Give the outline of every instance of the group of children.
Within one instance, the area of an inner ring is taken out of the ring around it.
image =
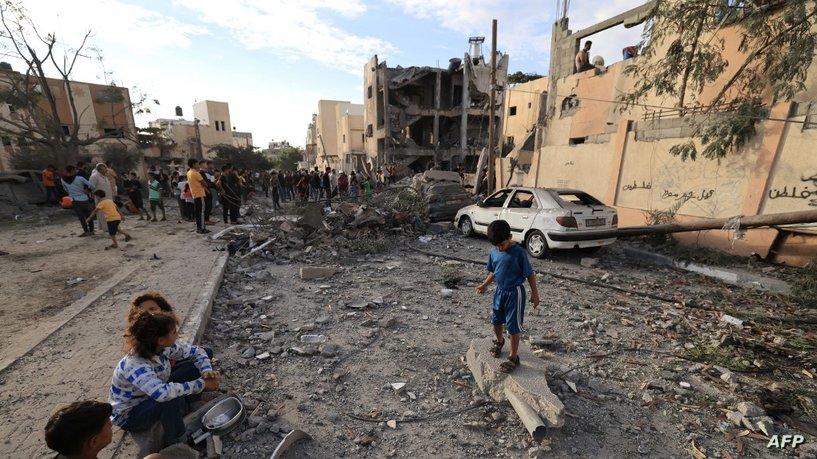
[[[183,417],[190,404],[200,402],[201,392],[219,390],[220,375],[213,370],[210,360],[213,354],[201,347],[177,342],[179,321],[169,303],[159,293],[148,292],[134,298],[127,316],[124,336],[127,352],[114,369],[108,403],[89,401],[76,402],[60,410],[47,422],[45,435],[48,446],[67,458],[94,458],[111,440],[111,427],[113,423],[126,431],[137,432],[148,430],[157,422],[163,426],[163,442],[164,446],[187,441]],[[528,281],[531,292],[530,301],[535,309],[540,301],[536,277],[524,248],[513,242],[509,224],[501,219],[489,224],[487,235],[492,246],[486,266],[488,275],[475,291],[482,295],[495,280],[496,286],[492,303],[492,330],[496,338],[490,351],[494,357],[500,357],[505,343],[504,330],[508,333],[510,343],[508,357],[500,366],[500,371],[511,373],[522,364],[518,354],[524,319],[526,298],[524,282]],[[102,211],[111,212],[110,205],[105,204]],[[117,232],[115,224],[109,231]]]
[[[179,320],[167,300],[157,292],[146,292],[133,299],[127,316],[124,336],[127,352],[114,369],[108,403],[85,401],[75,402],[57,411],[48,421],[45,428],[46,445],[64,458],[93,458],[111,442],[111,425],[116,425],[128,432],[148,431],[155,423],[161,423],[163,430],[162,446],[188,442],[183,419],[186,412],[192,411],[201,400],[201,392],[218,390],[221,377],[211,366],[211,351],[198,346],[177,342]],[[161,455],[153,454],[149,459],[161,459]]]

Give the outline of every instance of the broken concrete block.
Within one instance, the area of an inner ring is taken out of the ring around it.
[[[563,427],[565,419],[565,413],[564,404],[549,390],[546,379],[546,363],[533,354],[528,344],[520,342],[519,355],[522,365],[509,374],[502,373],[499,368],[504,359],[491,357],[490,350],[492,343],[491,338],[473,339],[466,356],[467,363],[480,389],[498,401],[505,400],[504,392],[506,388],[532,407],[550,427]]]
[[[330,277],[336,273],[336,269],[332,267],[301,267],[300,270],[300,275],[301,279],[305,280],[318,279],[323,278]]]
[[[729,411],[726,416],[729,421],[735,426],[739,427],[742,424],[743,416],[740,412],[736,411]]]
[[[736,407],[739,412],[745,417],[749,418],[766,416],[765,410],[751,402],[739,402]]]
[[[322,227],[323,223],[323,215],[322,211],[323,207],[321,203],[309,203],[306,207],[302,215],[296,223],[300,226],[304,226],[313,229],[313,230]]]
[[[757,428],[767,436],[771,438],[774,434],[774,421],[771,417],[765,416],[761,416],[763,417],[754,418],[753,421]]]

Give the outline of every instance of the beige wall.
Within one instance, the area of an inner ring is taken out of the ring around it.
[[[207,151],[214,146],[224,144],[229,145],[233,145],[232,132],[232,128],[229,109],[229,105],[224,102],[206,100],[194,104],[193,108],[195,117],[200,120],[199,127],[203,153],[206,158],[211,158],[215,156]]]
[[[548,83],[548,78],[544,77],[539,79],[513,86],[505,91],[504,106],[503,135],[501,142],[507,144],[511,136],[517,145],[535,125],[538,117],[540,104],[541,94],[547,91]],[[512,107],[516,107],[516,115],[510,115]]]
[[[817,158],[812,151],[817,139],[817,129],[803,129],[804,116],[791,116],[795,104],[787,102],[771,107],[770,120],[758,123],[758,136],[740,151],[730,153],[719,161],[700,158],[696,161],[683,161],[669,153],[670,147],[687,141],[691,130],[686,122],[676,116],[661,121],[645,120],[645,113],[657,109],[639,107],[621,112],[619,104],[611,103],[619,94],[632,88],[634,82],[621,72],[632,60],[612,64],[600,72],[588,71],[555,80],[549,89],[555,90],[555,106],[547,120],[543,146],[532,158],[531,171],[523,181],[528,185],[580,188],[619,208],[622,226],[645,224],[649,211],[677,210],[677,221],[808,210],[817,208]],[[677,239],[685,243],[717,248],[746,255],[754,252],[766,257],[778,237],[777,229],[751,230],[744,241],[731,241],[732,232],[716,231],[676,235]],[[816,64],[806,83],[808,90],[794,97],[802,114],[817,95]],[[732,29],[718,32],[726,41],[725,58],[732,62],[742,62]],[[643,101],[646,105],[663,106],[668,113],[677,101],[651,97]],[[575,95],[579,101],[578,109],[563,110],[562,101],[569,95]],[[704,102],[710,101],[718,91],[718,85],[710,85],[698,98]],[[506,117],[508,129],[517,129],[513,121]],[[817,224],[810,228],[817,235]],[[777,251],[785,253],[785,247],[778,247]],[[515,103],[512,91],[510,104]]]
[[[319,167],[328,167],[338,168],[339,164],[341,151],[339,147],[340,138],[339,134],[340,126],[340,122],[338,110],[338,105],[351,104],[347,101],[327,100],[320,100],[318,104],[318,114],[316,122],[317,146],[317,157],[316,162]]]

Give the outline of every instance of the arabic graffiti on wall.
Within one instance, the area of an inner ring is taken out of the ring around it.
[[[813,207],[817,207],[817,188],[813,190],[809,190],[809,185],[804,185],[793,185],[790,190],[788,185],[784,186],[783,189],[775,188],[769,189],[768,194],[769,199],[773,200],[786,198],[791,199],[808,200],[808,206]],[[817,187],[817,174],[810,177],[801,177],[801,183],[810,183],[812,186]]]
[[[640,189],[651,190],[652,188],[652,183],[650,182],[642,181],[640,185],[635,181],[631,184],[625,184],[622,188],[623,191],[632,191]]]
[[[661,199],[671,199],[682,200],[685,202],[691,200],[703,201],[708,200],[713,197],[715,193],[715,189],[703,189],[698,193],[694,191],[683,192],[683,193],[665,189],[662,194]]]

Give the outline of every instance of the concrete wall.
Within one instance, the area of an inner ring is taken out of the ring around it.
[[[338,117],[338,105],[350,104],[350,101],[325,100],[320,100],[318,104],[318,112],[316,121],[317,147],[317,157],[316,162],[319,167],[322,168],[327,166],[337,168],[340,160],[339,139],[339,134],[340,121]]]
[[[578,74],[560,67],[561,77],[552,75],[549,87],[549,109],[542,148],[533,155],[530,173],[524,179],[525,185],[571,187],[582,189],[619,208],[621,227],[647,223],[651,211],[674,210],[678,221],[809,210],[817,206],[817,157],[812,152],[817,138],[817,125],[804,127],[803,122],[815,117],[810,103],[817,100],[817,65],[813,66],[804,91],[791,101],[771,106],[770,120],[757,124],[758,134],[750,144],[720,160],[684,161],[668,153],[671,147],[688,140],[691,134],[690,117],[657,119],[650,116],[651,108],[638,107],[622,112],[614,101],[621,91],[629,91],[635,83],[622,74],[625,66],[637,61],[630,60]],[[675,237],[684,243],[721,249],[744,255],[755,253],[802,265],[815,257],[797,257],[798,253],[817,253],[809,248],[817,244],[817,225],[780,233],[777,229],[751,230],[745,240],[732,241],[732,232],[718,231],[680,234]],[[727,28],[719,31],[717,36],[726,42],[725,58],[732,62],[743,62],[743,57],[737,49],[737,31]],[[553,48],[565,55],[580,37],[560,30],[557,24]],[[706,104],[718,92],[718,85],[712,85],[694,97]],[[672,107],[675,101],[652,97],[644,101],[646,105]],[[792,250],[785,244],[796,244],[800,249]]]
[[[548,78],[544,77],[539,79],[517,85],[509,88],[505,91],[503,129],[502,143],[509,144],[509,138],[513,138],[515,143],[520,142],[530,130],[534,128],[539,114],[541,94],[547,90],[548,84]],[[511,115],[513,106],[516,111],[515,115]]]

